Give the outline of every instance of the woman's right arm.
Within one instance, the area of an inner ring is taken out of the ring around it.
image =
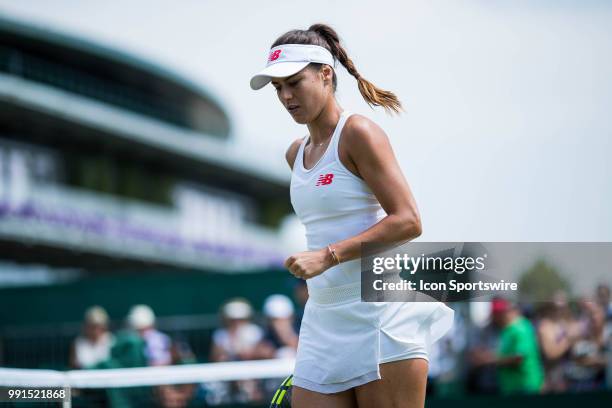
[[[293,166],[295,162],[300,145],[303,139],[303,136],[302,138],[298,138],[292,142],[288,149],[287,149],[285,157],[288,164],[291,170],[293,169]]]

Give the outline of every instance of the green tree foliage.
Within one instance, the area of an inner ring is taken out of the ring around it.
[[[552,265],[543,258],[539,258],[533,265],[522,274],[519,283],[519,295],[521,300],[528,301],[539,301],[552,300],[553,294],[559,290],[563,290],[567,293],[570,293],[570,286],[566,279],[563,278],[556,267]]]

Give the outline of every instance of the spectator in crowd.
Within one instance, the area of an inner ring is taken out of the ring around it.
[[[497,376],[496,367],[489,363],[489,356],[494,355],[499,343],[500,328],[494,323],[489,309],[488,319],[482,321],[482,325],[477,325],[472,328],[468,335],[468,346],[467,363],[468,363],[466,384],[468,392],[476,394],[497,394],[499,391],[497,380]]]
[[[148,305],[140,304],[132,307],[129,312],[126,320],[129,329],[136,333],[143,341],[143,352],[147,365],[152,366],[160,366],[180,363],[184,353],[189,354],[190,350],[186,349],[187,345],[183,343],[179,343],[172,341],[171,337],[157,329],[155,325],[156,321],[156,317],[152,309]],[[192,384],[181,384],[179,385],[161,385],[154,388],[156,399],[159,406],[166,408],[178,408],[187,406],[192,397],[196,387]]]
[[[518,307],[506,299],[497,298],[492,301],[492,314],[493,322],[501,329],[499,343],[496,354],[490,353],[482,353],[479,357],[481,364],[494,364],[497,368],[497,373],[499,389],[502,394],[525,394],[540,393],[544,382],[544,375],[537,342],[537,337],[533,326],[529,320],[523,317]]]
[[[258,345],[257,358],[273,358],[294,357],[297,349],[298,339],[294,324],[294,307],[292,302],[286,295],[276,294],[270,296],[265,300],[263,310],[264,314],[267,319],[267,323],[263,338]]]
[[[260,327],[250,321],[253,311],[249,302],[243,298],[232,298],[221,307],[221,316],[224,327],[214,330],[212,338],[212,348],[209,360],[216,362],[227,361],[250,360],[258,358],[257,346],[262,339],[264,332]],[[207,384],[209,394],[207,398],[207,403],[228,403],[262,401],[264,396],[258,382],[253,380],[244,380],[230,383],[223,382]]]
[[[274,294],[265,299],[263,309],[263,313],[266,318],[267,322],[264,335],[257,347],[257,354],[258,358],[288,358],[295,357],[298,341],[298,337],[294,323],[294,306],[290,298],[284,295],[278,294]],[[284,378],[272,378],[263,381],[263,388],[266,395],[266,399],[271,399],[274,393]]]
[[[432,344],[429,349],[429,366],[426,390],[426,395],[448,395],[453,392],[452,386],[457,384],[460,376],[461,358],[466,346],[467,329],[465,319],[459,307],[459,303],[446,304],[455,310],[453,326],[442,338]]]
[[[597,302],[600,306],[604,312],[605,320],[608,322],[612,321],[612,304],[610,294],[610,289],[608,285],[604,284],[599,284],[596,289],[596,296]]]
[[[110,357],[110,351],[114,341],[114,337],[108,329],[109,318],[105,310],[99,306],[93,306],[86,310],[84,317],[84,322],[82,332],[75,340],[72,345],[71,351],[70,366],[77,369],[88,368],[92,367],[106,360]]]
[[[610,295],[610,287],[606,284],[601,284],[597,285],[596,294],[597,301],[604,312],[605,318],[605,323],[603,337],[604,349],[606,357],[606,384],[608,388],[612,389],[612,303]]]
[[[567,378],[566,374],[570,360],[571,349],[579,337],[575,320],[570,309],[566,293],[559,290],[553,297],[552,302],[545,303],[539,308],[538,315],[537,330],[545,372],[545,383],[543,388],[544,392],[562,392],[568,389]]]
[[[605,381],[605,373],[604,338],[605,312],[600,305],[593,301],[583,298],[578,301],[580,309],[580,315],[578,318],[578,323],[579,337],[572,346],[571,351],[571,358],[567,372],[569,379],[569,389],[573,391],[586,391],[599,389],[604,387]]]
[[[253,312],[250,304],[246,299],[240,298],[233,298],[224,304],[221,310],[221,314],[223,327],[214,331],[211,356],[210,360],[216,362],[225,361],[251,360],[256,358],[256,347],[263,337],[263,330],[258,326],[250,321]]]
[[[152,309],[148,305],[140,304],[132,307],[129,312],[127,318],[127,323],[128,327],[138,333],[145,343],[145,357],[149,366],[168,365],[172,363],[172,343],[171,339],[167,334],[163,333],[155,328],[155,315]]]

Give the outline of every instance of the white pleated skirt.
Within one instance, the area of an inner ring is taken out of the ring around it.
[[[440,302],[361,302],[360,282],[334,288],[319,289],[310,293],[305,308],[300,330],[293,385],[317,392],[326,393],[340,392],[381,378],[379,364],[394,361],[413,358],[422,358],[428,360],[427,353],[430,345],[439,339],[453,326],[454,310]]]

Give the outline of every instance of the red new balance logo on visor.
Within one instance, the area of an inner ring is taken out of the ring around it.
[[[275,50],[275,51],[270,53],[269,57],[269,61],[273,61],[279,58],[280,54],[283,51],[279,49],[280,50]]]
[[[316,186],[325,185],[331,184],[334,174],[330,173],[328,174],[322,174],[320,175],[316,184]]]

